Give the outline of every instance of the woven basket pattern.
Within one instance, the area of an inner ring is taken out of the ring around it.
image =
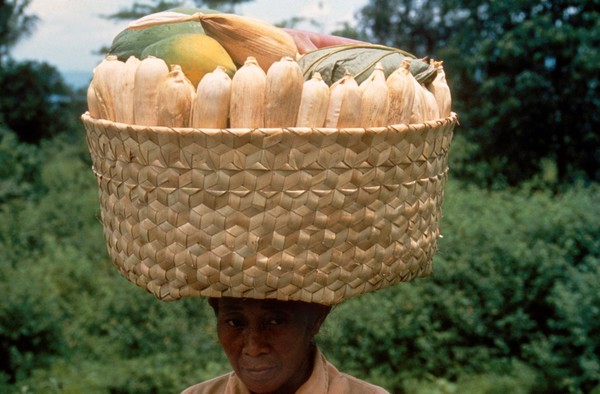
[[[191,296],[268,298],[334,304],[356,295],[372,291],[430,273],[432,256],[436,250],[447,169],[447,157],[457,116],[418,125],[401,125],[370,129],[176,129],[128,125],[93,119],[85,113],[82,117],[99,189],[101,214],[108,253],[124,277],[164,300],[174,300]]]

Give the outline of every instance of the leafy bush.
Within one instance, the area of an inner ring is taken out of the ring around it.
[[[0,123],[15,132],[21,141],[35,143],[59,134],[69,129],[72,124],[70,120],[70,111],[72,99],[71,92],[56,68],[46,63],[30,61],[20,62],[9,59],[0,66],[0,90],[2,94],[0,98]]]
[[[45,274],[43,266],[33,259],[22,261],[18,268],[4,267],[0,284],[0,292],[3,296],[0,301],[0,368],[10,383],[27,376],[33,369],[48,365],[54,356],[61,354],[65,343],[62,333],[62,321],[65,316],[60,304],[59,289]]]
[[[451,183],[447,192],[442,227],[444,237],[434,261],[433,276],[353,299],[338,307],[328,323],[323,341],[329,353],[342,369],[371,379],[397,392],[407,392],[406,381],[440,381],[458,382],[471,375],[488,376],[497,370],[512,373],[515,363],[533,371],[536,378],[536,392],[588,392],[599,383],[600,300],[594,285],[599,280],[600,232],[600,195],[598,187],[578,188],[555,197],[548,193],[486,192]]]
[[[447,189],[441,240],[432,276],[352,299],[335,308],[319,339],[326,355],[342,370],[377,383],[397,393],[589,392],[599,385],[599,296],[596,290],[600,272],[600,186],[576,187],[556,195],[529,189],[490,192],[450,181]],[[97,393],[170,393],[230,369],[217,341],[212,313],[204,301],[195,299],[165,304],[126,281],[113,268],[104,247],[96,184],[91,168],[82,129],[33,146],[19,143],[7,133],[0,143],[0,157],[14,169],[3,173],[2,185],[25,183],[20,191],[2,194],[10,197],[0,200],[0,250],[3,256],[0,277],[0,361],[0,392]]]
[[[16,134],[10,130],[0,126],[0,204],[18,198],[27,199],[40,194],[41,190],[36,190],[39,180],[39,169],[41,164],[37,154],[37,149],[35,146],[19,143]]]
[[[36,199],[14,199],[0,206],[4,218],[0,225],[0,249],[3,255],[3,268],[0,272],[0,291],[5,294],[0,305],[0,357],[1,361],[0,392],[172,392],[174,387],[182,388],[226,370],[227,363],[216,340],[212,310],[201,300],[188,300],[176,303],[163,303],[123,279],[111,265],[104,244],[98,210],[98,191],[89,163],[89,155],[81,134],[78,143],[69,143],[69,137],[62,136],[39,146],[39,172],[35,187],[45,191]]]

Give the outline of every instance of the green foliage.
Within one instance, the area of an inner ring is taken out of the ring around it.
[[[559,194],[535,191],[538,187],[491,192],[451,181],[447,187],[440,249],[434,260],[434,276],[353,299],[337,307],[327,322],[320,339],[325,353],[341,370],[372,381],[398,393],[520,392],[525,393],[588,392],[598,385],[600,301],[596,287],[600,274],[600,187],[573,187]],[[25,178],[23,171],[6,171],[3,184],[17,184],[19,179],[28,179],[36,197],[16,193],[0,203],[0,250],[2,254],[0,318],[1,392],[97,393],[172,392],[230,369],[215,338],[213,314],[205,303],[196,299],[164,304],[122,278],[110,264],[103,242],[96,185],[83,135],[83,126],[34,147],[19,142],[9,133],[1,140],[0,150],[15,169],[25,162],[33,174]]]
[[[318,338],[324,352],[341,370],[381,385],[396,393],[599,393],[600,389],[600,297],[597,290],[600,273],[600,187],[597,183],[564,185],[556,195],[544,190],[560,181],[575,179],[597,180],[598,158],[598,17],[592,2],[532,2],[388,1],[372,1],[363,15],[378,22],[360,32],[391,40],[385,43],[419,53],[418,47],[444,59],[461,121],[451,153],[452,176],[446,192],[440,247],[431,277],[352,299],[335,308]],[[0,254],[0,393],[170,393],[230,370],[216,338],[214,316],[204,301],[196,299],[164,304],[122,278],[110,262],[104,246],[96,185],[79,118],[85,107],[85,93],[65,90],[51,65],[9,62],[0,72]],[[456,175],[498,190],[487,191],[455,181]],[[404,28],[413,33],[408,47],[403,44]],[[504,189],[509,184],[521,182],[520,188]],[[410,23],[397,23],[407,17]]]
[[[61,353],[64,343],[61,332],[62,328],[60,322],[64,317],[58,297],[57,284],[47,278],[40,263],[34,259],[22,260],[18,267],[3,267],[2,278],[0,285],[0,291],[3,295],[0,304],[0,367],[3,373],[13,381],[27,376],[35,368],[49,364],[53,356]]]
[[[72,93],[57,70],[48,64],[30,61],[20,62],[9,60],[0,68],[0,90],[2,94],[0,98],[0,124],[10,129],[16,133],[20,141],[31,143],[37,143],[42,139],[56,135],[72,126],[69,117],[72,97]]]
[[[368,39],[407,50],[420,56],[429,56],[442,60],[453,95],[454,109],[460,116],[460,145],[468,144],[457,153],[453,175],[484,186],[500,188],[521,183],[540,173],[548,162],[554,163],[557,179],[562,183],[580,180],[600,180],[600,137],[597,131],[600,127],[600,48],[600,14],[595,0],[558,2],[526,0],[472,2],[456,0],[371,0],[361,12],[359,30]]]
[[[39,169],[40,163],[37,159],[37,147],[29,145],[20,144],[15,133],[10,130],[0,126],[0,203],[4,202],[17,198],[28,198],[36,195],[43,190],[35,190],[39,182]]]
[[[13,199],[2,204],[3,219],[0,223],[0,249],[3,259],[0,274],[0,290],[3,295],[0,305],[0,392],[123,392],[171,392],[226,371],[227,363],[216,341],[212,311],[205,303],[198,299],[175,303],[163,303],[123,279],[110,264],[103,242],[102,227],[99,221],[98,193],[80,125],[78,143],[72,143],[69,135],[57,137],[37,148],[38,174],[35,187],[45,191],[36,199]]]
[[[477,384],[496,379],[499,370],[516,378],[526,388],[535,383],[536,392],[587,392],[599,384],[600,345],[597,340],[599,336],[600,301],[595,284],[600,278],[600,222],[600,195],[598,187],[574,189],[563,194],[519,192],[486,192],[451,183],[447,194],[442,231],[444,236],[434,263],[434,276],[351,300],[337,308],[326,330],[325,345],[341,368],[359,376],[366,376],[398,392],[409,392],[406,381],[430,381],[437,385],[441,379],[463,386],[466,376],[478,376]],[[521,375],[523,369],[530,372]]]

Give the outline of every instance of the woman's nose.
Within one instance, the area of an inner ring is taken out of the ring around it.
[[[246,355],[255,357],[269,352],[269,348],[266,333],[259,328],[253,327],[249,327],[244,334],[244,348],[243,350]]]

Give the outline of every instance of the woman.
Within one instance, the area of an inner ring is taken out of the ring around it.
[[[251,394],[277,394],[326,394],[379,394],[388,393],[383,389],[340,372],[324,358],[315,345],[313,339],[330,311],[330,307],[318,304],[290,301],[243,299],[235,298],[208,299],[216,314],[219,340],[233,368],[233,372],[193,386],[185,390],[182,394]]]

